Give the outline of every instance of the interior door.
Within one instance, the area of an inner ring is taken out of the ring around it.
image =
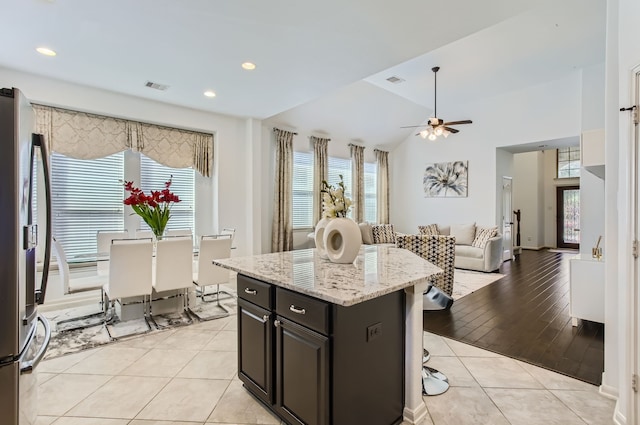
[[[580,190],[579,186],[562,186],[557,188],[557,248],[567,248],[578,249],[580,241]]]
[[[640,339],[639,335],[640,329],[640,273],[638,267],[638,260],[637,256],[632,256],[633,272],[632,287],[630,293],[631,301],[631,320],[630,329],[633,341],[630,350],[632,352],[631,361],[631,372],[636,381],[636,389],[638,384],[638,376],[640,373]],[[633,237],[637,243],[640,238],[640,232],[638,218],[640,211],[639,190],[640,192],[640,133],[638,123],[638,116],[640,113],[636,108],[633,112],[632,148],[634,164],[632,168],[633,210],[633,215],[631,222],[633,229]],[[634,417],[629,418],[631,423],[637,423],[640,418],[640,397],[638,391],[631,390],[631,397],[632,410]],[[634,87],[635,105],[640,105],[640,71],[637,67],[632,83],[632,87]]]
[[[512,205],[512,177],[503,176],[502,193],[502,224],[503,246],[503,261],[507,261],[513,259],[513,225],[512,216],[513,212]]]

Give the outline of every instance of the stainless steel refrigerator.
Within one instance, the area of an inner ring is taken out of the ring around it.
[[[4,425],[34,425],[37,414],[37,382],[36,367],[45,354],[51,334],[47,320],[38,313],[38,305],[44,303],[50,256],[50,197],[46,148],[42,136],[34,133],[35,121],[33,108],[19,90],[15,89],[0,89],[0,422]],[[40,227],[46,232],[43,269],[41,282],[37,283],[36,250],[39,227],[33,224],[35,215],[33,193],[35,183],[32,179],[38,150],[40,151],[45,179],[45,189],[37,192],[45,192],[46,220]]]

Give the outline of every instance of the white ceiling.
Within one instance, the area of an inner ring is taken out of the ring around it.
[[[524,0],[405,0],[394,2],[383,0],[265,1],[243,0],[0,0],[1,9],[8,12],[0,29],[0,66],[188,107],[237,116],[260,118],[299,129],[377,146],[402,141],[412,132],[397,127],[422,122],[430,115],[433,103],[433,65],[442,66],[438,76],[438,114],[448,120],[472,118],[456,116],[454,105],[555,79],[579,68],[604,61],[605,0],[528,1]],[[34,49],[42,44],[59,52],[55,58],[40,56]],[[169,85],[164,93],[144,87],[146,80]],[[240,69],[243,61],[254,61],[259,68],[250,72]],[[407,80],[395,86],[384,80],[393,74]],[[218,93],[212,100],[201,95],[208,88]]]

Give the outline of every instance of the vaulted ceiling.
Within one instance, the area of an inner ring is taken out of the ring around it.
[[[0,31],[0,66],[191,108],[244,117],[254,117],[308,131],[321,132],[374,145],[393,144],[405,139],[412,130],[400,130],[399,126],[424,122],[433,109],[433,66],[442,66],[438,78],[438,113],[449,119],[465,119],[457,116],[455,105],[560,78],[576,69],[604,62],[605,0],[526,1],[522,0],[406,0],[395,2],[376,0],[325,0],[321,2],[229,0],[0,0],[5,16]],[[57,51],[56,57],[44,57],[34,50],[41,45]],[[149,81],[169,86],[161,92],[144,86]],[[254,71],[243,70],[240,65],[248,60],[258,65]],[[393,75],[405,80],[397,85],[385,80]],[[215,90],[215,98],[203,97],[204,90]]]

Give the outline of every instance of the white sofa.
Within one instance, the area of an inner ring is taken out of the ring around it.
[[[502,263],[502,236],[498,231],[496,226],[478,226],[474,223],[468,223],[466,224],[455,224],[449,225],[437,224],[437,234],[455,236],[456,238],[455,255],[455,267],[465,269],[486,272],[491,272],[497,270]],[[433,234],[434,225],[418,227],[421,234]],[[495,230],[496,236],[487,237]]]

